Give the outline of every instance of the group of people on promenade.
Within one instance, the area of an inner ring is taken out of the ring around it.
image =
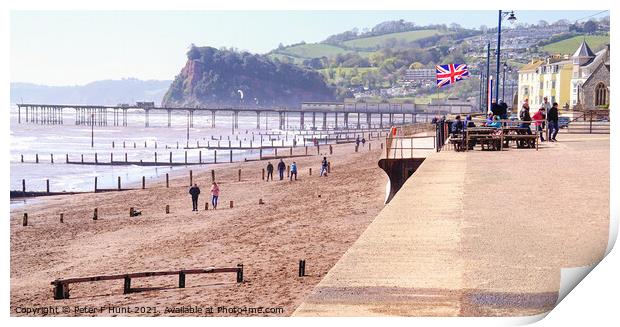
[[[559,131],[559,121],[558,102],[552,104],[548,102],[548,98],[544,96],[543,102],[538,110],[534,115],[530,115],[529,100],[525,99],[518,113],[519,127],[524,129],[527,134],[532,135],[531,125],[533,121],[537,134],[539,134],[541,142],[546,142],[544,132],[546,123],[548,123],[548,140],[551,142],[557,142],[556,137]],[[481,126],[499,128],[507,124],[500,121],[508,119],[507,114],[507,106],[501,99],[499,105],[494,101],[492,102],[491,111],[488,113],[487,118]],[[463,122],[459,114],[450,125],[450,132],[453,134],[460,134],[464,132],[466,128],[477,127],[469,114]],[[432,122],[436,123],[441,120],[435,118]],[[445,120],[445,116],[442,120]]]
[[[539,133],[541,142],[545,142],[544,134],[545,122],[548,122],[548,137],[550,142],[557,142],[556,137],[559,131],[559,120],[558,103],[556,102],[550,104],[547,97],[543,97],[543,102],[536,113],[532,116],[530,116],[530,108],[528,99],[525,99],[519,112],[519,118],[522,122],[519,126],[527,129],[527,133],[531,135],[530,122],[533,120],[538,134]]]
[[[201,191],[196,183],[188,189],[191,196],[192,202],[192,211],[198,211],[198,201]],[[213,182],[210,190],[211,198],[211,202],[213,209],[217,209],[218,200],[220,195],[220,190],[219,185],[215,182]],[[322,158],[320,172],[320,177],[327,176],[330,164],[326,157]],[[290,167],[289,180],[297,180],[298,169],[297,164],[294,160]],[[277,166],[279,174],[280,180],[284,180],[284,173],[286,169],[286,163],[281,158]],[[269,161],[266,168],[267,174],[266,181],[273,180],[274,165]]]

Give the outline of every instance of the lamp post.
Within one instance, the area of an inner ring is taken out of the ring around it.
[[[499,96],[499,83],[500,65],[501,31],[501,27],[502,19],[506,16],[508,16],[508,21],[513,24],[516,19],[513,11],[507,12],[502,12],[502,10],[499,10],[498,21],[498,28],[497,49],[496,72],[495,98],[497,99]]]
[[[508,67],[506,62],[504,62],[503,67],[502,87],[502,98],[505,102],[505,83],[506,73],[507,67]]]

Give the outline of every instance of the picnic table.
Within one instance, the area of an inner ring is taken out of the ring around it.
[[[484,151],[485,147],[488,149],[497,151],[502,150],[502,134],[499,128],[489,127],[470,127],[465,130],[465,135],[466,149],[472,150],[475,144],[479,143]]]
[[[504,147],[509,147],[509,141],[515,141],[517,148],[534,148],[538,149],[537,136],[536,134],[527,134],[527,128],[523,127],[513,126],[504,126],[502,129],[503,138],[504,142]]]

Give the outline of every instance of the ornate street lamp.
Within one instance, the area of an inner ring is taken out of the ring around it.
[[[496,72],[495,99],[499,98],[499,85],[500,63],[501,39],[501,24],[504,17],[508,17],[507,19],[512,25],[516,20],[514,13],[514,11],[506,12],[499,10],[498,21],[498,30],[497,49]]]

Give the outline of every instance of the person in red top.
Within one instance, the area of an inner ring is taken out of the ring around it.
[[[545,140],[543,136],[543,131],[546,117],[545,112],[545,108],[541,106],[537,112],[531,118],[535,121],[534,124],[535,125],[537,130],[540,134],[541,143],[542,142],[546,141]]]

